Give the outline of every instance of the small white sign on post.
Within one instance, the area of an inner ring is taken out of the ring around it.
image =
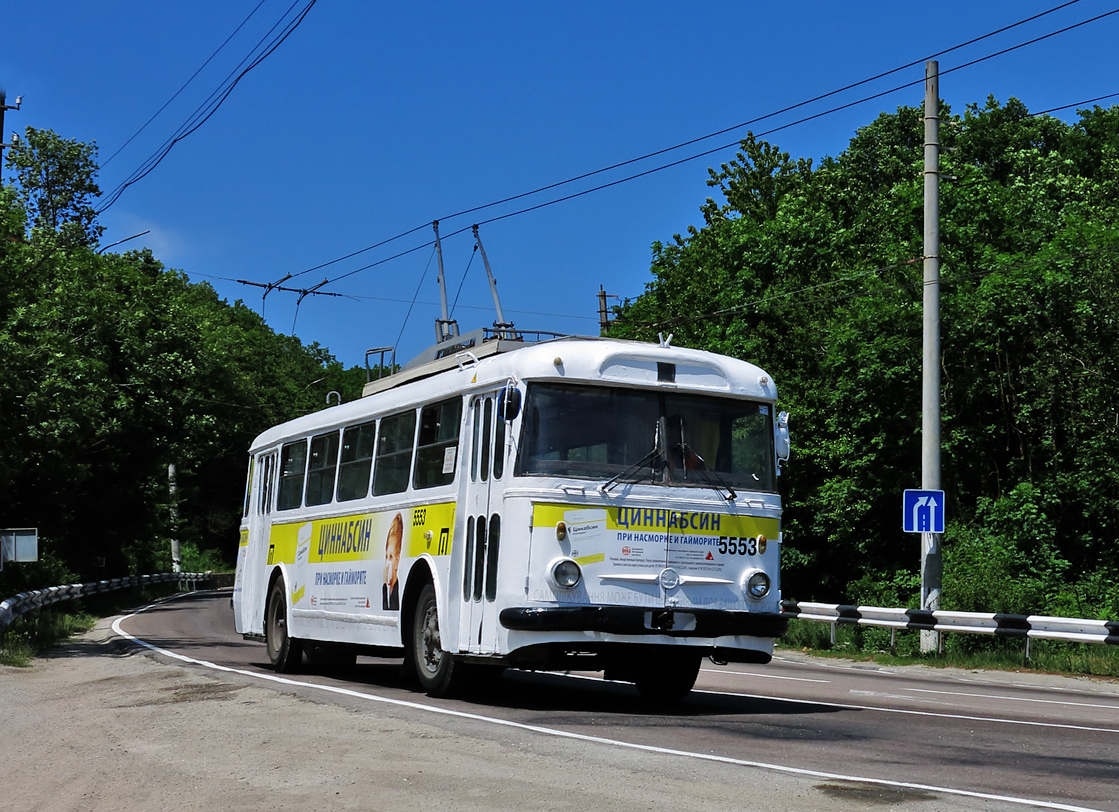
[[[38,533],[37,528],[2,528],[0,532],[0,570],[2,570],[5,562],[33,562],[38,561]]]

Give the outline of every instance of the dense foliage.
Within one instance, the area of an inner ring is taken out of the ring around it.
[[[99,578],[170,569],[170,538],[177,535],[194,554],[233,561],[249,441],[264,428],[324,405],[327,391],[339,390],[347,400],[359,395],[365,371],[344,368],[323,349],[271,331],[245,304],[223,302],[208,284],[191,284],[182,273],[166,268],[146,250],[101,255],[95,250],[100,233],[90,203],[96,192],[93,150],[44,131],[29,131],[25,143],[10,153],[6,177],[15,179],[0,195],[0,527],[39,527],[41,563],[8,565],[0,576],[0,595],[77,578]],[[174,511],[167,467],[174,462],[178,472]]]
[[[1119,357],[1119,193],[1119,107],[1081,111],[1075,124],[1030,114],[1020,102],[988,102],[957,115],[941,110],[942,171],[952,177],[941,182],[943,484],[949,498],[943,606],[964,610],[1119,616]],[[651,339],[671,331],[676,345],[706,348],[753,361],[775,375],[784,407],[792,414],[794,456],[782,481],[786,496],[784,596],[883,605],[917,605],[919,537],[900,532],[901,490],[920,486],[920,427],[922,284],[923,126],[919,108],[902,107],[859,130],[845,152],[814,165],[749,136],[734,161],[710,171],[710,183],[723,197],[702,206],[703,225],[653,248],[652,279],[643,295],[619,308],[613,334]]]

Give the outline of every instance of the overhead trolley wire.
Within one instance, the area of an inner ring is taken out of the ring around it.
[[[443,221],[484,210],[551,190],[677,150],[740,129],[848,91],[982,41],[1075,4],[1081,0],[1069,0],[1054,7],[927,56],[859,81],[731,126],[664,148],[524,192],[437,218]],[[608,183],[483,221],[479,225],[495,222],[643,177],[734,146],[736,141]],[[767,135],[924,82],[922,78],[791,123],[759,133]],[[367,247],[296,273],[294,277],[317,270],[367,252],[426,228],[428,222]],[[942,72],[947,73],[1034,43],[1119,12],[1115,10]],[[336,277],[331,283],[429,246],[433,243],[428,242],[415,248]],[[445,238],[453,237],[471,227],[448,233]]]
[[[479,221],[477,225],[489,224],[521,215],[635,180],[737,146],[740,140],[712,148],[605,183],[517,210]],[[961,70],[1034,44],[1119,13],[1119,7],[1088,19],[980,57],[950,68],[939,70],[940,76]],[[799,119],[761,132],[756,135],[765,136],[847,109],[925,82],[925,77],[917,79]],[[423,249],[434,244],[433,240],[347,272],[329,280],[327,284],[333,284],[341,280]],[[478,211],[536,193],[529,192],[520,195],[453,214],[442,220]],[[384,245],[425,228],[427,223],[382,241],[376,245]],[[445,240],[470,230],[473,226],[465,226],[442,236]],[[919,64],[926,60],[918,60],[900,68],[878,75],[883,76]],[[989,36],[989,34],[933,55],[940,55]],[[292,275],[294,277],[333,263],[325,263]],[[544,188],[553,188],[579,178],[574,178]],[[605,169],[579,176],[583,178],[606,171]],[[751,120],[755,122],[777,114],[774,113]],[[1050,12],[1079,1],[1072,1],[1049,11]],[[1013,25],[1018,25],[1041,15],[1036,15]],[[372,248],[372,247],[347,255],[354,256]],[[695,143],[709,136],[687,142]],[[855,87],[871,79],[847,87]],[[793,105],[785,109],[793,109],[801,105]],[[1014,26],[1008,26],[998,30],[1003,31]],[[634,159],[624,163],[631,163],[642,159]],[[660,152],[672,151],[673,147]],[[719,135],[729,130],[721,130]],[[821,99],[831,94],[824,94]]]

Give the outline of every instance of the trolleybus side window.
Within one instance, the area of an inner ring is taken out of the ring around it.
[[[480,472],[481,480],[484,482],[488,480],[491,464],[492,400],[488,398],[479,402],[479,409],[483,411],[482,426]]]
[[[487,601],[492,602],[496,599],[497,585],[498,550],[500,541],[500,514],[494,513],[490,518],[488,546],[486,568],[485,591],[485,597]]]
[[[258,515],[266,515],[272,512],[272,496],[274,488],[274,478],[276,456],[274,452],[261,457],[258,511]]]
[[[335,476],[338,460],[339,433],[336,431],[316,436],[311,439],[306,488],[306,497],[305,504],[309,506],[325,504],[331,502],[335,483]]]
[[[301,507],[305,477],[307,451],[306,439],[284,445],[281,452],[280,477],[277,506],[278,511]]]
[[[497,410],[495,429],[493,465],[493,475],[494,479],[499,479],[503,476],[504,466],[506,423],[505,419],[500,414],[500,410]]]
[[[458,397],[423,407],[421,411],[417,447],[416,463],[413,484],[417,490],[451,483],[454,479],[457,464],[462,406],[462,399]]]
[[[243,510],[243,517],[248,517],[252,504],[252,483],[255,466],[255,457],[250,456]]]
[[[474,400],[473,415],[473,453],[471,465],[471,480],[476,481],[480,477],[483,482],[489,479],[491,472],[494,479],[503,477],[506,429],[506,421],[497,413],[495,397],[487,397]]]
[[[346,428],[343,434],[341,450],[341,459],[337,492],[337,501],[348,501],[361,498],[367,495],[369,490],[376,426],[376,421]]]
[[[475,522],[475,518],[471,516],[467,518],[466,531],[466,545],[464,558],[463,577],[463,588],[462,593],[464,601],[469,601],[471,597],[473,588],[474,555],[475,533],[474,528]]]
[[[473,575],[472,595],[474,601],[480,601],[483,593],[484,579],[484,568],[487,532],[487,525],[484,517],[478,516],[475,526],[475,535],[473,549],[474,554],[472,567]]]
[[[475,401],[472,411],[473,412],[471,449],[472,447],[471,468],[471,482],[477,481],[478,476],[479,460],[481,456],[480,445],[480,441],[481,409],[478,401]]]
[[[378,441],[373,480],[373,495],[380,495],[404,492],[407,488],[415,436],[416,415],[413,411],[382,418]]]

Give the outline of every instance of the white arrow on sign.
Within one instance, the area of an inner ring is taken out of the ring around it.
[[[928,497],[928,513],[929,519],[928,530],[931,531],[938,526],[935,516],[938,505],[935,495]]]
[[[921,524],[919,519],[921,510],[925,505],[929,501],[930,497],[920,497],[916,499],[913,508],[913,517],[912,526],[919,531],[921,527]]]

